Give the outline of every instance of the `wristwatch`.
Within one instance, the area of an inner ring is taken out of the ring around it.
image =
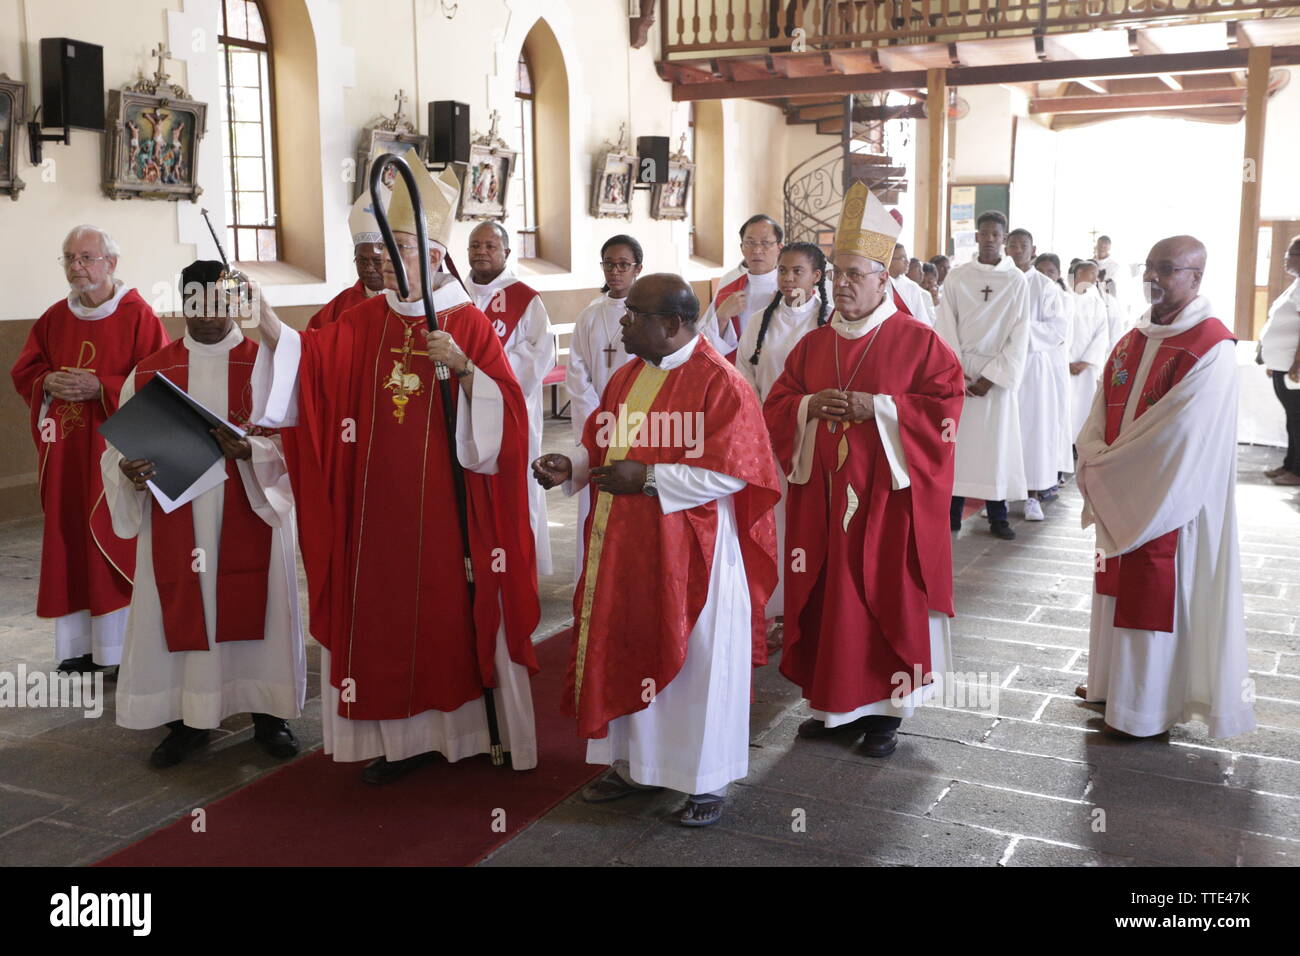
[[[642,492],[646,495],[652,497],[657,497],[657,487],[655,481],[654,465],[648,465],[642,489]]]
[[[470,375],[475,371],[475,367],[472,361],[467,356],[465,369],[455,373],[458,379],[463,379]]]

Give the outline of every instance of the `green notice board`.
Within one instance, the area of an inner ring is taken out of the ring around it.
[[[985,211],[998,211],[1009,218],[1009,205],[1010,185],[1006,183],[991,184],[965,184],[949,186],[949,220],[947,254],[952,256],[955,250],[954,237],[964,231],[973,231],[975,218]],[[973,189],[973,201],[969,200]]]

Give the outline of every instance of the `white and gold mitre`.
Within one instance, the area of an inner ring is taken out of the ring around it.
[[[417,156],[410,165],[418,186],[428,239],[440,243],[445,247],[449,242],[460,190],[459,182],[449,165],[437,178],[430,175]],[[391,199],[387,211],[388,220],[392,231],[415,234],[416,230],[414,210],[404,181],[400,176],[394,181]]]
[[[835,236],[834,255],[846,254],[864,257],[878,262],[887,268],[892,257],[901,226],[890,214],[884,205],[861,181],[853,183],[845,196],[839,227]]]
[[[373,202],[368,189],[358,197],[352,208],[348,218],[349,229],[352,236],[353,245],[370,244],[382,242],[382,236],[373,209]]]

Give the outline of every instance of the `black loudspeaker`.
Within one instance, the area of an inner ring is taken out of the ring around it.
[[[663,184],[669,182],[669,138],[665,136],[643,136],[637,138],[637,148],[638,160],[636,182],[639,185]]]
[[[454,101],[433,101],[428,104],[428,128],[430,132],[430,151],[429,160],[430,164],[468,163],[470,142],[469,109],[467,104]]]
[[[102,46],[65,38],[42,38],[40,42],[42,103],[41,123],[45,128],[64,127],[103,132],[105,128],[105,108]]]

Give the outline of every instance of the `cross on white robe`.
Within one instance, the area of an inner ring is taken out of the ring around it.
[[[586,420],[599,406],[601,397],[610,379],[631,357],[623,347],[621,318],[626,313],[625,298],[614,298],[607,293],[603,293],[588,304],[577,317],[571,339],[565,383],[570,400],[570,417],[575,443],[580,444]],[[576,532],[576,556],[574,581],[580,577],[584,562],[584,530],[590,510],[591,493],[589,488],[583,488],[579,497],[579,511]]]
[[[1071,313],[1063,290],[1047,276],[1032,267],[1023,273],[1028,283],[1030,308],[1030,333],[1025,369],[1018,396],[1026,481],[1029,489],[1041,491],[1056,484],[1059,472],[1073,472],[1070,390],[1067,349],[1071,332]]]
[[[1106,722],[1121,731],[1147,737],[1193,719],[1206,723],[1211,737],[1231,737],[1256,728],[1250,695],[1243,597],[1235,511],[1238,381],[1234,342],[1222,341],[1205,354],[1186,375],[1140,417],[1134,415],[1161,340],[1189,329],[1212,314],[1208,300],[1200,295],[1168,326],[1151,325],[1149,311],[1139,322],[1145,346],[1116,439],[1109,447],[1104,441],[1106,409],[1103,392],[1099,389],[1078,440],[1079,462],[1078,485],[1084,498],[1083,527],[1096,523],[1097,550],[1107,557],[1124,554],[1176,528],[1174,632],[1168,633],[1114,627],[1115,597],[1093,594],[1087,686],[1089,700],[1106,702]]]
[[[1009,256],[1003,256],[996,265],[985,265],[975,258],[952,269],[946,278],[935,329],[959,357],[968,383],[984,377],[994,384],[983,397],[965,396],[956,440],[954,497],[970,496],[988,500],[1024,500],[1027,490],[1019,415],[1018,392],[1026,362],[1030,330],[1030,299],[1028,282]]]
[[[556,365],[555,340],[541,296],[533,296],[508,339],[503,344],[509,361],[523,393],[529,417],[529,462],[540,456],[544,416],[544,401],[542,380]],[[528,487],[530,519],[535,541],[538,575],[552,574],[552,561],[545,492],[536,482],[529,480]],[[520,280],[506,269],[488,284],[480,285],[467,278],[466,287],[475,305],[492,321],[496,318],[492,310],[494,296]]]
[[[193,499],[194,544],[208,556],[198,575],[209,650],[170,652],[165,641],[161,603],[154,575],[151,493],[137,489],[118,467],[124,456],[110,445],[100,458],[106,497],[116,535],[137,540],[134,588],[116,692],[116,719],[120,727],[150,729],[178,719],[193,729],[213,729],[234,713],[264,713],[287,719],[300,717],[306,685],[305,653],[298,598],[294,502],[279,437],[249,436],[253,457],[235,464],[251,509],[272,528],[264,638],[260,640],[215,642],[221,528],[226,481]],[[189,356],[188,394],[206,407],[223,414],[228,407],[228,354],[245,338],[236,324],[220,343],[206,344],[184,337]],[[123,405],[134,393],[134,371],[121,390]],[[190,563],[190,553],[170,556],[170,561]],[[225,458],[213,465],[224,472]]]
[[[453,711],[427,710],[410,717],[385,720],[354,720],[339,715],[340,694],[330,682],[330,650],[322,648],[320,665],[324,752],[342,763],[385,757],[391,762],[433,751],[442,753],[449,762],[490,751],[490,739],[483,697],[470,701]],[[505,631],[505,615],[502,607],[494,652],[494,667],[499,685],[493,691],[503,749],[510,753],[510,766],[516,770],[530,770],[537,765],[537,744],[528,668],[510,659]],[[463,382],[456,417],[456,454],[463,468],[483,474],[495,474],[503,429],[503,400],[497,383],[487,375],[475,375],[471,395],[465,395]],[[260,348],[252,379],[255,423],[272,427],[297,425],[298,370],[301,354],[301,335],[281,323],[277,349]],[[442,311],[469,300],[465,290],[447,273],[432,294],[434,311]],[[400,302],[391,290],[384,290],[389,308],[401,315],[424,316],[423,302]]]
[[[1105,306],[1095,285],[1082,294],[1076,292],[1070,293],[1073,310],[1073,321],[1070,344],[1069,359],[1071,363],[1085,362],[1088,366],[1076,375],[1071,375],[1071,435],[1077,436],[1088,416],[1107,357],[1113,345],[1108,344],[1109,336]]]

